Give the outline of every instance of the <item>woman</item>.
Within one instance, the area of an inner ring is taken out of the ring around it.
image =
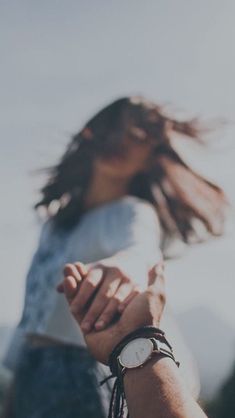
[[[149,270],[161,257],[161,249],[164,239],[177,237],[186,243],[198,236],[197,219],[211,235],[220,235],[223,230],[225,199],[223,191],[191,170],[172,147],[171,138],[174,133],[200,141],[200,131],[195,120],[181,122],[166,115],[160,107],[141,98],[128,97],[117,100],[96,114],[72,140],[58,165],[50,170],[49,180],[42,190],[42,198],[35,208],[46,209],[49,219],[43,226],[38,249],[28,273],[24,311],[8,356],[8,363],[17,363],[12,404],[12,416],[25,418],[60,417],[105,417],[108,405],[110,388],[99,388],[98,383],[106,372],[90,356],[87,352],[83,338],[69,312],[65,300],[55,292],[56,284],[61,280],[63,265],[78,260],[86,264],[93,263],[82,291],[81,307],[93,296],[93,301],[82,325],[84,331],[104,328],[121,312],[140,286],[144,286]]]

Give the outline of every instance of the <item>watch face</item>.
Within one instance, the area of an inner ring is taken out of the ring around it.
[[[133,368],[138,367],[145,363],[147,359],[151,356],[153,349],[153,344],[151,340],[150,339],[142,338],[136,338],[136,339],[128,343],[124,348],[121,353],[119,357],[119,360],[122,366],[129,368]]]

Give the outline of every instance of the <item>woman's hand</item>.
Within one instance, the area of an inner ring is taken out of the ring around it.
[[[139,327],[147,325],[151,325],[159,327],[160,322],[165,303],[165,296],[164,279],[162,265],[160,264],[152,269],[149,275],[149,285],[146,291],[137,295],[130,300],[122,314],[119,320],[115,322],[107,328],[98,332],[94,330],[86,332],[84,336],[89,349],[96,359],[106,364],[111,353],[114,348],[125,336]],[[84,305],[83,311],[77,309],[77,303],[78,297],[82,289],[80,272],[78,277],[78,271],[82,265],[79,265],[75,272],[75,267],[66,266],[65,272],[70,273],[64,277],[63,288],[74,317],[80,326],[81,326],[90,309]]]
[[[76,319],[78,319],[83,332],[87,333],[93,329],[101,330],[108,326],[118,314],[120,315],[128,304],[139,292],[134,282],[117,267],[108,266],[101,262],[89,267],[81,263],[67,264],[64,269],[64,276],[68,279],[71,286],[75,286],[74,278],[76,281],[76,294],[70,304],[70,309]],[[58,286],[58,290],[63,292],[65,283]],[[82,322],[80,319],[82,316]]]

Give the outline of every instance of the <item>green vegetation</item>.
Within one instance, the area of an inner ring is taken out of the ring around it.
[[[223,386],[220,392],[217,397],[208,407],[207,412],[209,416],[209,418],[234,418],[235,416],[235,365],[232,373],[228,379]]]

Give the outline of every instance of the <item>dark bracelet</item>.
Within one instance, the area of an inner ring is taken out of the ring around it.
[[[125,402],[125,398],[123,382],[123,375],[126,371],[122,371],[118,365],[118,358],[123,348],[130,342],[136,338],[154,338],[163,343],[167,345],[171,353],[165,354],[172,359],[177,365],[179,368],[179,363],[175,359],[173,353],[172,347],[166,338],[164,333],[161,329],[151,326],[144,326],[137,329],[124,337],[114,349],[111,354],[109,358],[109,366],[112,374],[101,383],[102,384],[111,378],[117,377],[114,384],[111,398],[108,418],[121,418],[124,416],[123,414]],[[160,356],[163,357],[165,353],[160,353]]]
[[[145,338],[149,338],[154,337],[159,340],[163,342],[168,346],[171,351],[172,347],[165,337],[165,333],[160,329],[152,326],[144,326],[137,329],[129,334],[123,338],[120,342],[114,349],[111,354],[109,358],[109,362],[108,363],[113,376],[115,376],[120,377],[117,362],[117,358],[120,354],[123,348],[131,341],[136,338],[140,337]]]

